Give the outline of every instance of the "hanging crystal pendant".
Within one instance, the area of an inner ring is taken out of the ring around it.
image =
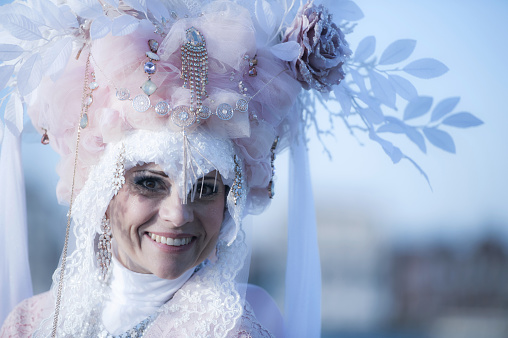
[[[157,89],[157,87],[149,78],[141,87],[141,88],[146,95],[149,96],[153,94]]]
[[[50,144],[48,143],[50,142],[48,134],[46,132],[42,135],[41,142],[44,145]]]
[[[84,113],[80,121],[80,127],[81,129],[85,129],[88,125],[88,118],[87,113]]]

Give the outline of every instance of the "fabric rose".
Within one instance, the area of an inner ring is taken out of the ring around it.
[[[300,52],[298,57],[288,65],[293,72],[297,80],[301,82],[303,87],[307,90],[311,88],[325,93],[331,91],[333,85],[339,84],[344,77],[344,73],[342,66],[351,53],[342,31],[332,21],[332,15],[328,13],[328,9],[321,5],[315,6],[313,1],[309,1],[300,10],[293,22],[286,32],[283,42],[294,41],[300,45]]]

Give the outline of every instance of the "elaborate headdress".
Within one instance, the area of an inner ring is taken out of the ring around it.
[[[195,296],[211,307],[214,297],[230,301],[229,295],[242,299],[242,291],[232,284],[247,257],[240,223],[245,214],[261,212],[273,196],[273,161],[276,153],[290,146],[293,164],[291,176],[304,191],[293,194],[290,210],[287,283],[287,295],[298,293],[298,297],[286,296],[286,314],[291,322],[288,326],[315,337],[319,332],[319,262],[311,188],[309,180],[305,132],[313,125],[320,134],[316,116],[324,112],[339,116],[352,131],[363,130],[396,162],[407,157],[396,146],[377,135],[382,132],[404,133],[424,151],[424,136],[433,144],[446,149],[439,124],[456,125],[458,120],[479,124],[471,115],[454,115],[442,120],[453,109],[451,101],[435,108],[429,125],[420,128],[409,125],[408,120],[428,112],[428,99],[418,96],[410,82],[401,76],[381,73],[378,67],[405,61],[415,46],[410,40],[400,40],[389,47],[377,62],[368,62],[371,40],[364,40],[357,49],[357,57],[353,60],[344,34],[354,29],[349,21],[361,18],[361,11],[350,1],[338,1],[335,18],[324,7],[313,2],[249,0],[224,1],[158,0],[73,0],[62,4],[46,0],[31,0],[2,6],[0,57],[0,88],[4,94],[0,100],[5,109],[4,121],[6,125],[2,156],[10,155],[8,139],[19,139],[25,109],[42,136],[62,157],[58,170],[61,179],[56,192],[60,200],[71,204],[70,216],[73,220],[73,239],[68,260],[64,249],[63,268],[55,272],[53,289],[68,316],[58,322],[58,329],[69,334],[81,331],[83,321],[96,311],[96,301],[105,295],[105,286],[95,279],[100,267],[95,263],[94,240],[100,231],[101,219],[110,201],[123,183],[123,173],[137,164],[153,162],[162,166],[178,186],[180,196],[193,199],[200,189],[193,183],[206,173],[217,170],[230,188],[228,199],[229,218],[225,221],[218,247],[218,261],[202,269],[212,272],[199,278],[203,284],[213,285],[220,295]],[[219,325],[213,316],[193,330],[196,335],[206,335],[213,321],[216,335],[225,335],[237,324],[244,306],[236,300],[224,305],[229,319]],[[436,60],[422,58],[404,67],[406,73],[421,77],[438,76],[447,69]],[[177,298],[162,310],[189,331],[186,321],[200,318],[197,313],[188,316]],[[393,108],[397,96],[410,101],[402,119],[384,114],[382,106]],[[50,330],[53,318],[48,318],[41,328],[40,335]],[[82,298],[81,291],[91,292],[94,296]]]

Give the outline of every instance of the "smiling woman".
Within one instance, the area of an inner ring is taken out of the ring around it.
[[[134,167],[125,173],[126,183],[112,200],[106,212],[106,217],[110,219],[114,241],[113,244],[117,251],[119,261],[130,270],[140,273],[150,273],[165,279],[175,279],[204,261],[215,249],[225,212],[225,187],[220,176],[216,177],[215,171],[206,175],[196,183],[197,193],[194,200],[184,205],[176,190],[171,188],[175,183],[154,163]]]
[[[26,234],[5,235],[0,270],[9,287],[2,287],[2,300],[14,298],[6,307],[11,313],[2,326],[1,336],[72,337],[266,337],[286,335],[290,337],[320,337],[321,281],[314,206],[307,151],[307,130],[314,126],[319,136],[327,133],[317,121],[342,118],[351,133],[364,132],[396,163],[406,159],[423,173],[416,163],[385,137],[383,133],[405,134],[424,151],[427,140],[445,150],[454,150],[453,142],[441,125],[477,126],[482,122],[469,113],[451,114],[455,104],[438,105],[428,126],[413,125],[411,119],[430,113],[430,98],[420,98],[408,79],[393,73],[393,65],[406,60],[415,48],[412,40],[398,40],[386,48],[381,58],[373,57],[375,38],[369,37],[360,42],[355,60],[345,38],[364,14],[351,0],[333,1],[333,14],[317,1],[269,0],[18,0],[1,8],[0,57],[0,107],[5,107],[0,176],[15,178],[6,182],[9,189],[0,203],[2,233],[23,228],[24,200],[23,178],[19,174],[19,142],[25,110],[41,137],[41,144],[50,145],[61,157],[57,195],[61,203],[69,204],[65,239],[60,264],[54,274],[51,290],[31,298],[29,287],[12,297],[18,284],[13,274],[24,267],[16,250],[27,248],[17,244]],[[262,213],[274,196],[275,156],[285,149],[291,149],[287,269],[284,320],[265,291],[247,284],[251,252],[243,220],[246,215]],[[439,61],[427,58],[409,62],[403,71],[424,78],[439,76],[448,69]],[[402,118],[385,114],[384,108],[392,108],[399,97],[409,102]]]

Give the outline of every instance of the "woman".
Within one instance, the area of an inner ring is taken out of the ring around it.
[[[7,76],[5,81],[12,90],[12,117],[23,113],[22,104],[26,105],[33,124],[43,134],[42,143],[49,144],[63,157],[58,169],[61,178],[57,190],[60,201],[70,203],[66,241],[60,266],[54,274],[52,291],[23,301],[7,318],[1,332],[2,336],[49,336],[208,337],[215,336],[248,337],[283,336],[319,337],[320,317],[320,277],[312,198],[305,144],[305,128],[317,122],[313,101],[334,91],[343,110],[354,108],[360,114],[371,136],[395,160],[397,149],[378,137],[370,121],[369,108],[379,108],[379,100],[366,100],[371,92],[338,85],[344,77],[343,66],[351,53],[342,33],[326,9],[311,2],[302,4],[297,14],[292,2],[236,1],[74,1],[57,5],[46,0],[35,0],[27,5],[17,3],[3,8],[7,22],[1,35],[9,37],[1,55],[15,77]],[[293,188],[297,191],[291,195],[285,325],[271,299],[260,289],[247,285],[249,251],[242,222],[244,215],[262,212],[273,196],[274,154],[291,146]],[[357,9],[348,2],[350,16]],[[362,98],[368,108],[357,103]]]
[[[30,117],[43,136],[62,156],[59,172],[61,177],[57,190],[60,200],[71,203],[69,214],[70,239],[64,250],[61,267],[55,272],[52,291],[22,302],[4,323],[2,336],[104,336],[121,334],[135,336],[282,336],[282,319],[272,300],[261,289],[247,286],[248,253],[242,222],[244,214],[261,212],[273,194],[273,160],[278,139],[285,147],[298,137],[296,101],[301,84],[294,78],[285,62],[257,44],[260,35],[248,9],[236,3],[225,1],[188,4],[148,2],[146,7],[91,2],[90,6],[99,5],[99,12],[91,14],[76,4],[57,6],[43,1],[32,4],[34,8],[49,8],[60,25],[68,24],[64,30],[49,29],[41,33],[53,39],[46,48],[50,50],[57,44],[60,56],[68,48],[72,56],[56,81],[46,76],[31,95]],[[345,43],[341,41],[342,59],[349,52]],[[122,26],[130,34],[118,34],[118,24]]]

